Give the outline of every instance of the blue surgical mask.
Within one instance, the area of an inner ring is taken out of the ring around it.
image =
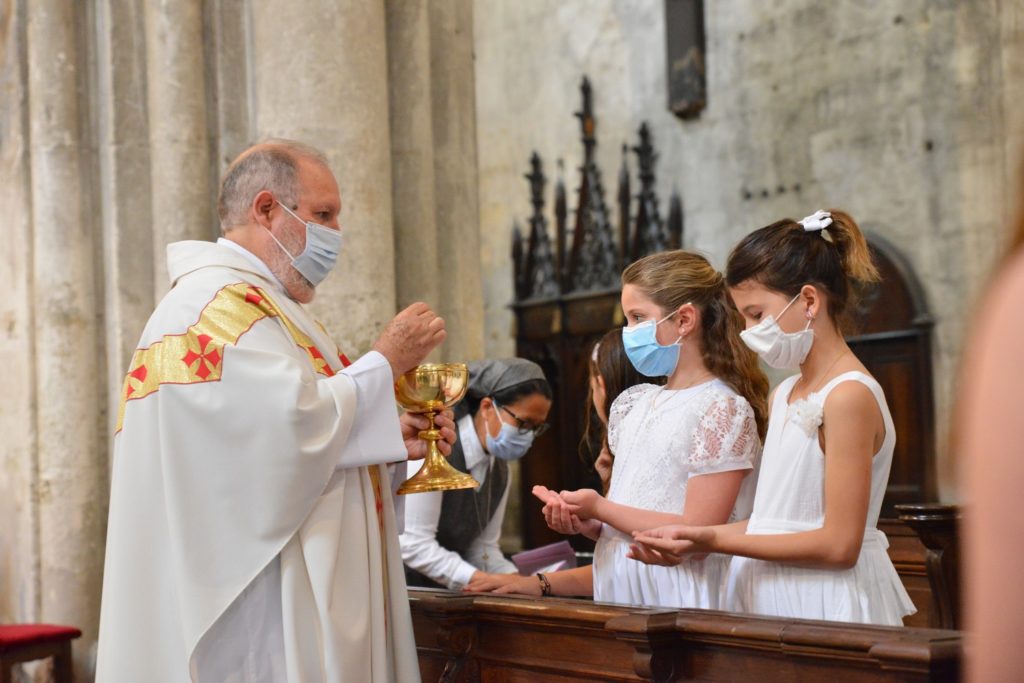
[[[315,287],[326,278],[334,266],[341,248],[342,238],[340,231],[308,221],[304,221],[284,204],[279,204],[283,209],[297,220],[306,224],[306,239],[304,251],[297,256],[293,256],[270,231],[271,237],[290,259],[293,267],[307,280]]]
[[[518,428],[501,420],[499,415],[501,427],[496,437],[492,437],[487,429],[485,430],[487,451],[492,455],[500,459],[508,461],[516,460],[524,456],[532,445],[534,438],[534,431],[520,432]],[[498,406],[494,404],[496,411]]]
[[[674,371],[678,363],[681,336],[672,344],[663,347],[656,339],[657,326],[675,314],[671,313],[659,321],[649,320],[632,327],[624,327],[622,333],[624,349],[628,358],[636,370],[643,375],[650,377],[668,376]]]

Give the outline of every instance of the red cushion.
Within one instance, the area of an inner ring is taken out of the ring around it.
[[[0,651],[11,650],[22,646],[47,642],[68,640],[77,638],[81,636],[81,631],[76,628],[67,626],[40,624],[12,624],[10,625],[0,625]]]

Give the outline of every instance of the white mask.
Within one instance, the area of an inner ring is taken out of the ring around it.
[[[764,362],[775,369],[797,369],[809,353],[814,340],[814,332],[810,328],[812,320],[808,319],[806,327],[801,331],[793,333],[785,333],[779,326],[775,317],[770,314],[756,325],[742,332],[740,336],[745,344],[752,350],[757,353]],[[779,318],[800,298],[799,293],[779,314]]]

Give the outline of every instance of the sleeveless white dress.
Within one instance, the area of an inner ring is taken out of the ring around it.
[[[649,383],[630,387],[619,396],[609,410],[608,441],[615,458],[608,499],[624,505],[674,514],[683,513],[688,482],[691,477],[740,469],[755,471],[761,450],[753,411],[747,401],[720,380],[716,379],[688,389],[672,391]],[[702,560],[686,560],[678,567],[651,566],[625,557],[633,538],[605,524],[594,552],[594,600],[648,606],[718,608],[728,557],[714,554]],[[749,514],[756,485],[756,474],[746,476],[732,516],[741,520]]]
[[[747,534],[791,533],[821,528],[824,522],[824,454],[817,438],[825,401],[832,389],[846,380],[861,382],[873,393],[883,416],[885,431],[883,444],[872,460],[870,499],[862,548],[856,565],[848,569],[811,568],[736,556],[729,566],[724,608],[733,611],[783,617],[829,620],[886,625],[902,625],[902,617],[916,611],[887,553],[888,539],[876,527],[888,479],[896,436],[882,388],[872,377],[860,372],[848,372],[834,378],[820,390],[787,406],[797,375],[782,382],[775,393],[752,514],[747,527]]]

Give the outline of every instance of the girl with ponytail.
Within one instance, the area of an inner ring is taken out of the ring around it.
[[[688,553],[725,553],[736,555],[729,568],[724,609],[775,616],[895,625],[915,610],[886,552],[889,543],[876,526],[888,479],[895,440],[894,426],[881,388],[847,346],[842,332],[861,288],[880,279],[863,235],[849,214],[835,210],[818,212],[798,222],[787,218],[751,233],[738,244],[729,257],[726,278],[732,299],[747,323],[741,339],[774,368],[800,370],[777,387],[770,402],[770,418],[751,519],[726,525],[670,525],[635,534],[633,558],[659,565],[683,562]]]
[[[723,277],[701,255],[679,250],[651,255],[628,266],[622,276],[622,306],[628,325],[621,332],[626,355],[640,375],[668,378],[663,386],[645,383],[623,390],[608,410],[608,444],[615,457],[608,497],[590,489],[557,493],[538,485],[533,493],[545,503],[544,514],[550,527],[563,533],[581,532],[598,536],[593,567],[523,578],[497,591],[542,594],[591,594],[600,601],[670,607],[720,608],[720,590],[728,558],[720,555],[685,561],[673,568],[644,565],[627,559],[632,532],[666,524],[713,525],[747,517],[750,510],[766,414],[767,379],[760,370],[755,355],[737,340],[743,321],[729,298]]]

